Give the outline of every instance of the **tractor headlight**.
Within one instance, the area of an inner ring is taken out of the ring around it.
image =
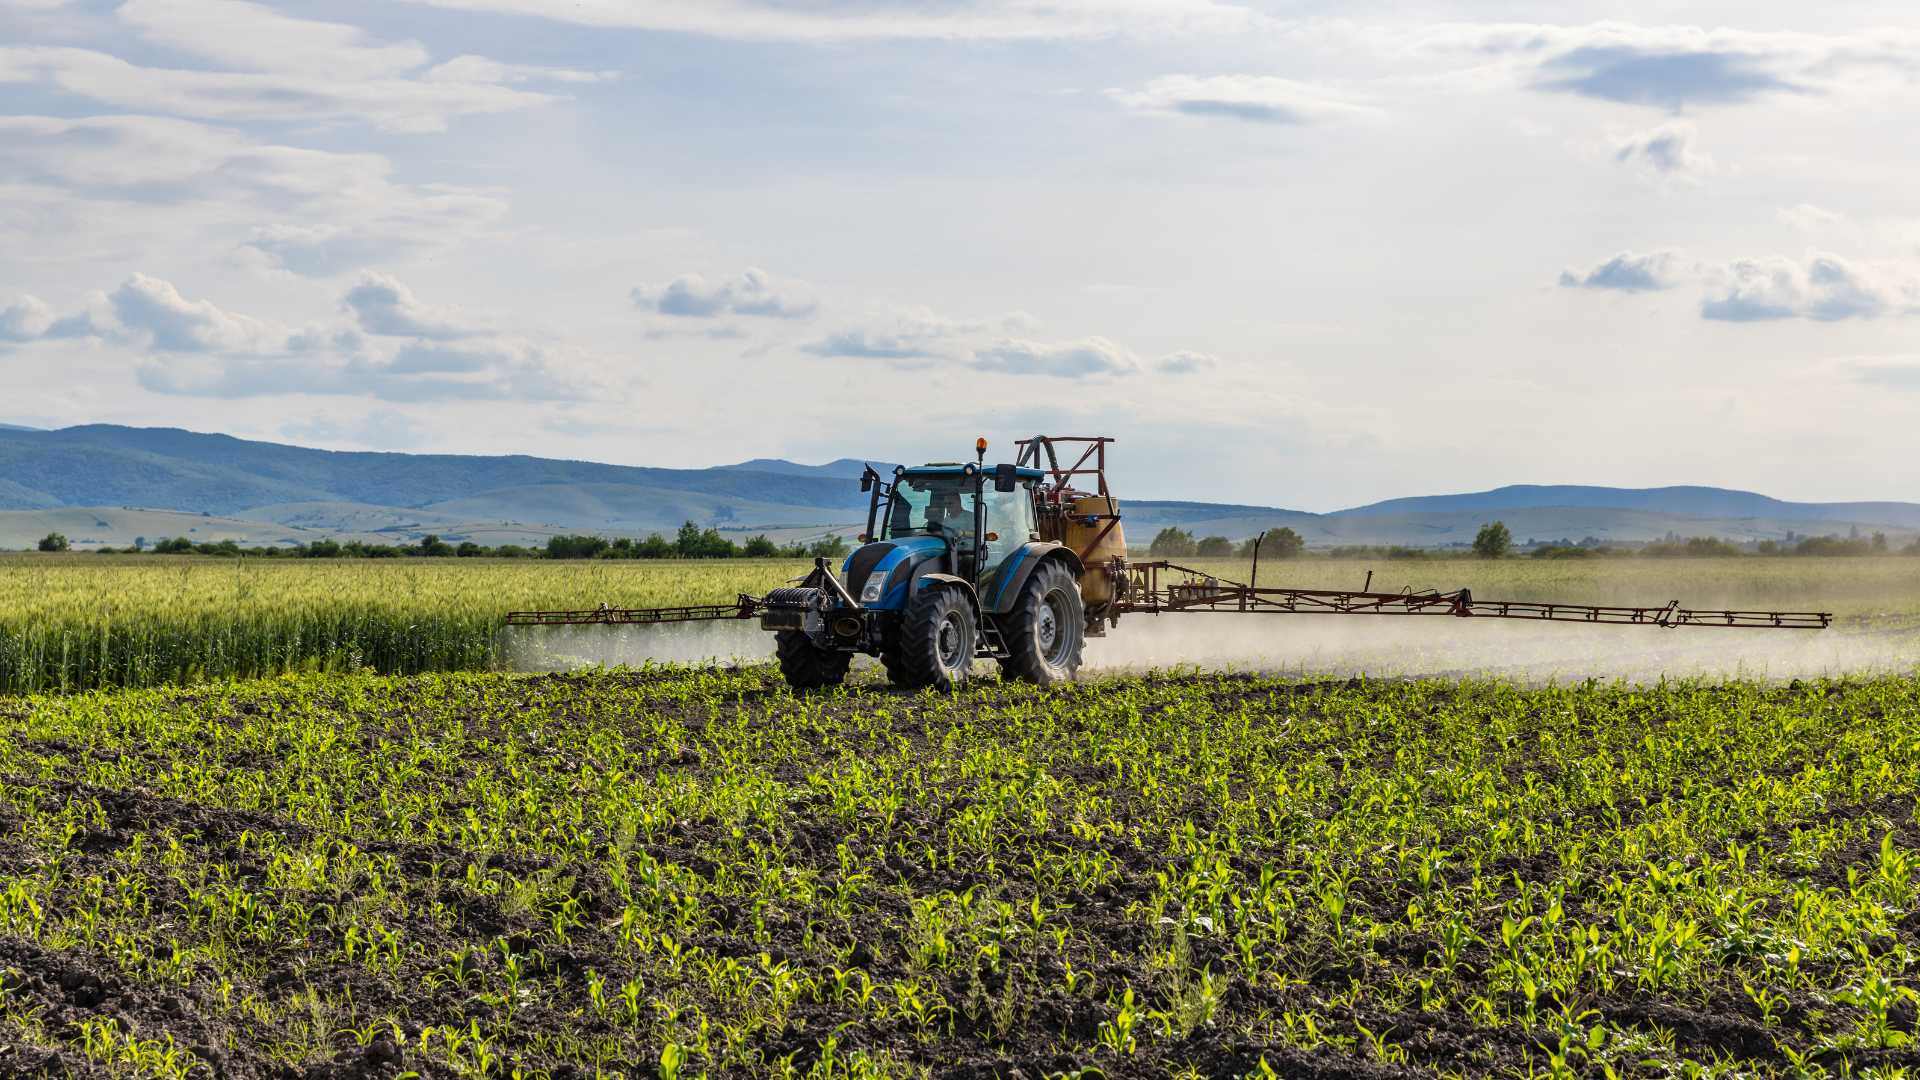
[[[881,598],[885,583],[883,575],[877,573],[870,576],[861,593],[860,598],[861,602],[866,604],[877,603]]]

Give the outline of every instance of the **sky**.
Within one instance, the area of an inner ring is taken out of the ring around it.
[[[0,0],[0,423],[171,426],[344,450],[525,454],[691,468],[758,457],[953,460],[983,434],[1001,449],[1029,433],[1112,435],[1115,493],[1331,510],[1384,498],[1522,483],[1715,484],[1805,501],[1920,498],[1920,11],[1909,2],[1277,2],[1185,0]]]

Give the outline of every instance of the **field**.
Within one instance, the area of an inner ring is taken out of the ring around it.
[[[988,682],[953,700],[864,688],[799,699],[755,669],[570,675],[313,676],[194,688],[0,700],[0,1074],[167,1077],[732,1075],[893,1076],[1903,1075],[1914,1067],[1920,956],[1920,685],[1911,680],[1523,688],[1482,682],[1295,682],[1219,674],[1095,680],[1054,692]]]
[[[792,561],[592,562],[437,560],[271,561],[149,556],[0,556],[0,694],[155,686],[300,672],[370,671],[395,674],[494,668],[505,661],[499,617],[510,609],[661,605],[729,601],[739,592],[760,593],[804,572],[807,564]],[[1691,605],[1800,608],[1839,611],[1845,632],[1920,625],[1920,558],[1662,560],[1349,562],[1319,558],[1265,563],[1260,583],[1358,588],[1373,569],[1375,589],[1472,587],[1480,597],[1659,604],[1677,598]],[[1244,581],[1248,567],[1239,561],[1195,561],[1209,571]],[[1122,645],[1138,624],[1130,623],[1114,637]]]

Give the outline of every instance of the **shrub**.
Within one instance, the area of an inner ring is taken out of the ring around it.
[[[38,542],[38,550],[42,552],[64,552],[70,549],[68,538],[61,534],[54,532],[49,534]]]
[[[1163,557],[1182,557],[1195,555],[1197,544],[1192,534],[1171,525],[1161,530],[1150,544],[1149,553],[1154,556]]]

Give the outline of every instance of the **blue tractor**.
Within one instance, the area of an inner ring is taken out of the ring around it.
[[[940,462],[894,470],[889,480],[869,466],[860,483],[870,498],[866,532],[835,575],[823,559],[799,585],[770,591],[759,610],[762,627],[776,634],[776,653],[786,682],[800,690],[841,684],[855,653],[879,656],[894,686],[950,691],[965,684],[977,659],[995,659],[1006,676],[1047,686],[1076,678],[1088,627],[1080,583],[1085,568],[1072,548],[1042,537],[1043,469],[1012,464],[984,467],[985,439],[976,444],[977,463]]]

